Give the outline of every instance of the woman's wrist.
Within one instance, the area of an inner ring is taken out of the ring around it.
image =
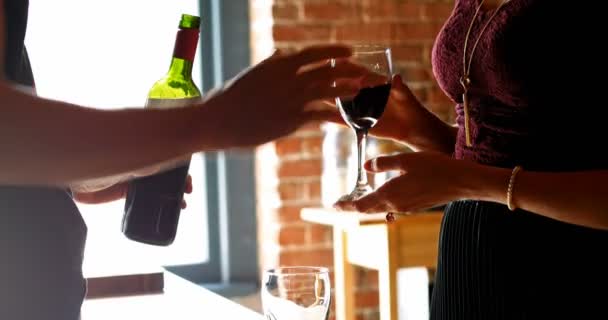
[[[463,178],[460,179],[463,198],[474,200],[496,202],[498,203],[507,204],[507,194],[509,182],[512,171],[509,169],[500,168],[473,163],[472,162],[464,172]]]

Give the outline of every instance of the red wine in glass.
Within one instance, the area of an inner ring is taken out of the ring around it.
[[[353,99],[340,99],[339,105],[343,117],[352,128],[356,130],[369,130],[378,122],[384,111],[391,89],[391,84],[389,83],[361,89]]]

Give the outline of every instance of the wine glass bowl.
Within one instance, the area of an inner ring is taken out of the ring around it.
[[[262,283],[262,303],[265,316],[267,320],[326,320],[329,314],[330,296],[330,285],[329,272],[327,268],[317,267],[282,267],[280,268],[270,269],[264,272]]]
[[[372,190],[367,180],[367,176],[363,169],[365,158],[366,142],[368,131],[376,125],[383,113],[390,95],[392,74],[392,61],[390,48],[379,45],[360,45],[353,47],[353,54],[349,61],[363,67],[369,71],[366,75],[358,79],[357,85],[361,90],[353,97],[336,97],[336,103],[344,120],[353,130],[357,138],[357,167],[358,167],[356,184],[352,192],[341,197],[338,201],[352,201],[366,194]],[[332,65],[336,65],[336,60],[332,60]]]

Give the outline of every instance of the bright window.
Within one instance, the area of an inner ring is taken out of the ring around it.
[[[197,15],[199,11],[197,0],[182,0],[178,1],[154,0],[30,0],[30,16],[26,43],[31,59],[39,95],[97,108],[117,108],[144,105],[148,88],[168,70],[180,14],[185,13]],[[205,200],[206,191],[202,157],[197,155],[193,158],[190,171],[194,181],[194,192],[187,197],[188,208],[182,212],[177,237],[173,245],[166,247],[149,246],[127,240],[120,231],[124,200],[102,205],[78,205],[89,229],[85,258],[85,275],[137,269],[143,267],[202,263],[208,260],[209,255],[206,205]],[[200,51],[199,47],[193,75],[195,82],[200,83]]]

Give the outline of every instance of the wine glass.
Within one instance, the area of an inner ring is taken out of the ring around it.
[[[268,270],[264,272],[262,283],[262,303],[265,316],[267,320],[325,320],[328,318],[330,301],[330,285],[329,272],[327,268],[317,267],[282,267]]]
[[[378,45],[362,45],[353,47],[353,54],[349,61],[365,68],[370,72],[359,80],[357,85],[361,88],[355,97],[336,97],[336,103],[344,120],[353,129],[356,136],[357,150],[357,175],[356,184],[352,192],[341,197],[338,201],[353,201],[373,190],[368,182],[366,174],[363,169],[365,159],[366,143],[368,132],[376,124],[383,113],[387,103],[391,89],[392,67],[391,51],[389,47]],[[331,62],[334,67],[337,62],[334,58]]]

